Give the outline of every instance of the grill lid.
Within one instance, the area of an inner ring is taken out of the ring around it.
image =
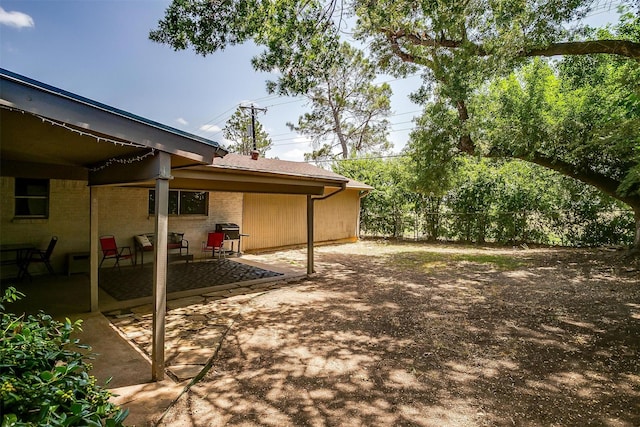
[[[218,223],[215,227],[216,232],[222,232],[225,234],[225,238],[229,240],[239,239],[239,226],[234,223]]]

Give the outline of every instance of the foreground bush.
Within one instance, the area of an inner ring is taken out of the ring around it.
[[[19,316],[5,312],[4,303],[14,301],[23,295],[10,287],[0,299],[0,331],[0,413],[2,417],[2,427],[17,426],[100,426],[119,427],[129,413],[109,402],[110,392],[97,385],[94,377],[88,374],[92,366],[85,361],[86,355],[78,351],[90,347],[79,344],[79,340],[70,338],[73,332],[80,329],[81,321],[72,322],[68,319],[63,323],[42,312],[37,315]]]

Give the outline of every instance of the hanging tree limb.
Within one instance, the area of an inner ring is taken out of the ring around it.
[[[517,55],[522,57],[568,55],[605,54],[611,54],[634,58],[640,60],[640,43],[627,40],[589,40],[584,41],[552,43],[545,47],[525,49]],[[403,61],[418,63],[416,57],[408,53],[400,48],[400,40],[414,46],[450,49],[459,49],[464,47],[474,54],[480,56],[487,56],[491,54],[483,46],[466,41],[461,41],[443,38],[433,38],[423,33],[410,33],[403,30],[396,30],[382,29],[393,50]]]

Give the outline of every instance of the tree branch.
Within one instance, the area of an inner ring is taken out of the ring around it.
[[[538,152],[528,155],[510,156],[518,159],[537,164],[546,168],[553,170],[599,189],[599,190],[608,195],[629,205],[635,210],[640,209],[640,196],[622,196],[617,192],[620,182],[600,173],[591,170],[579,169],[570,163],[561,160],[556,158],[550,157]]]
[[[415,56],[403,50],[399,43],[399,39],[404,36],[399,35],[400,32],[392,33],[394,32],[386,32],[385,35],[390,44],[392,52],[402,60],[402,61],[426,66],[433,69],[433,62],[425,58]]]
[[[544,56],[567,55],[605,54],[613,54],[631,58],[640,59],[640,43],[624,40],[596,40],[592,41],[557,43],[552,44],[545,48],[535,49],[528,50],[522,53],[522,56]]]
[[[584,41],[553,43],[546,47],[525,50],[518,55],[524,57],[539,56],[576,55],[597,54],[601,53],[618,55],[636,59],[640,59],[640,43],[624,40],[591,40]],[[384,33],[392,45],[392,49],[403,61],[416,63],[417,57],[409,54],[402,50],[398,40],[403,39],[409,43],[416,46],[451,49],[458,49],[464,46],[472,50],[475,55],[486,56],[490,54],[482,45],[442,38],[434,38],[422,33],[408,33],[404,30],[392,31],[385,28]]]

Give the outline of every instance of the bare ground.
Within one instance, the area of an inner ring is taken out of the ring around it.
[[[226,311],[231,304],[237,308],[225,324],[227,328],[220,348],[213,348],[210,370],[166,411],[159,425],[183,426],[640,426],[640,265],[619,251],[588,249],[549,249],[495,248],[364,242],[327,247],[316,249],[316,276],[267,292],[207,304],[211,313]],[[304,265],[304,250],[261,255],[254,259]]]

